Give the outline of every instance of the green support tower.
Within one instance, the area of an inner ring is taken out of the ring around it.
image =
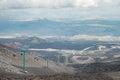
[[[23,71],[26,72],[26,49],[24,49],[20,51],[23,53]]]
[[[46,57],[46,66],[48,69],[48,65],[49,61],[48,57]]]

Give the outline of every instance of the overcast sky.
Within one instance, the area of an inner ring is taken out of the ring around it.
[[[2,19],[17,20],[31,20],[42,19],[44,18],[56,20],[57,19],[64,19],[68,18],[73,19],[93,19],[100,18],[109,19],[120,20],[120,0],[0,0],[0,18]]]

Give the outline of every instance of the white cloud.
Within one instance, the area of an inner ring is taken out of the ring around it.
[[[99,24],[98,23],[94,24],[87,24],[88,26],[95,27],[99,27],[110,28],[114,26],[112,26],[103,24]]]
[[[0,35],[0,38],[16,38],[13,36],[8,36]]]
[[[113,1],[111,0],[104,0],[105,2],[110,3]]]
[[[120,20],[119,13],[120,12],[119,9],[120,7],[118,7],[119,0],[114,1],[112,0],[0,0],[0,16],[1,20],[3,18],[11,20],[24,21],[29,21],[34,20],[43,19],[45,18],[54,20],[57,19],[66,19],[64,18],[79,19],[83,20],[92,19],[100,18],[109,19]],[[114,7],[116,4],[118,8]],[[22,8],[21,9],[17,9],[18,8]],[[13,8],[17,8],[15,9]]]
[[[36,51],[40,51],[53,52],[61,53],[65,54],[69,54],[69,53],[73,54],[77,53],[78,54],[83,54],[83,51],[86,51],[84,50],[88,48],[86,48],[82,50],[74,50],[62,49],[55,49],[51,48],[41,49],[37,49],[31,48],[27,50]],[[89,48],[91,48],[90,46]]]
[[[97,1],[93,0],[76,0],[75,5],[75,6],[80,7],[80,6],[85,7],[93,6],[96,7],[98,6],[98,1],[96,0]]]
[[[120,42],[120,37],[107,36],[96,36],[84,35],[77,35],[70,37],[70,40],[78,40],[83,39],[88,40],[92,40],[105,41],[116,41]]]
[[[3,8],[1,9],[6,8],[40,8],[38,7],[43,8],[55,8],[70,7],[98,7],[99,6],[101,2],[109,3],[113,1],[111,0],[0,0],[0,8]]]

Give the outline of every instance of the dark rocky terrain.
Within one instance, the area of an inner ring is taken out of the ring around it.
[[[67,74],[62,73],[64,74],[60,74],[49,76],[45,76],[33,75],[35,76],[31,75],[25,75],[27,76],[23,75],[18,75],[8,74],[4,74],[0,75],[0,80],[115,80],[110,77],[104,74],[98,73],[81,73],[73,75]]]
[[[89,73],[93,73],[106,72],[111,72],[120,71],[120,60],[116,61],[110,62],[101,63],[97,63],[85,64],[76,64],[72,65],[77,71],[82,72],[83,72],[87,73],[85,72]]]
[[[67,66],[67,67],[61,64],[56,64],[56,63],[52,61],[51,60],[48,68],[45,67],[45,62],[44,58],[36,58],[36,56],[35,55],[27,54],[27,69],[28,73],[25,74],[22,69],[22,57],[21,53],[17,50],[17,51],[8,47],[1,45],[0,46],[0,80],[120,80],[120,61],[118,58],[117,61],[108,62],[102,63],[98,62],[100,63],[83,64],[80,65],[80,64],[73,65],[74,69],[69,66]],[[73,71],[74,70],[76,71]]]

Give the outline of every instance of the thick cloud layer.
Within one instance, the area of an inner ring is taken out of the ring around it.
[[[97,7],[103,3],[110,3],[113,1],[111,0],[0,0],[0,8],[4,9],[5,8],[57,8],[72,7]]]

